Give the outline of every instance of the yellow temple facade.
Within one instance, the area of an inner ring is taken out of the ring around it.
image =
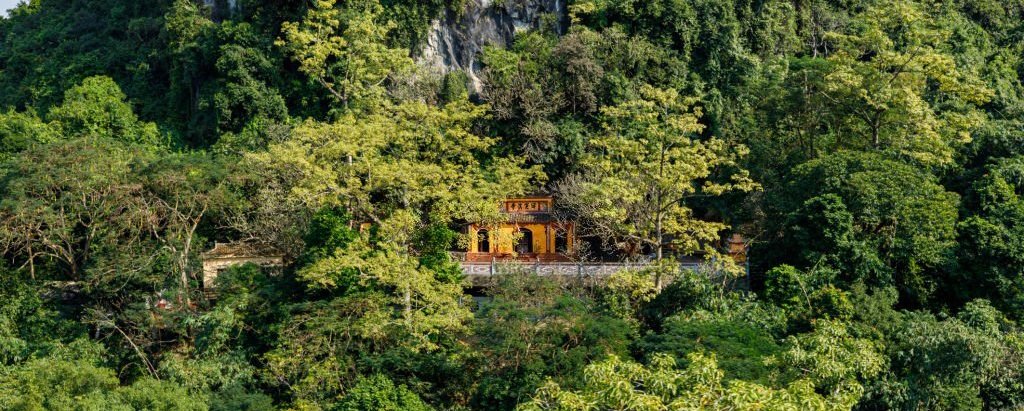
[[[491,225],[469,224],[468,229],[469,244],[466,257],[467,261],[518,260],[541,261],[570,261],[575,245],[575,228],[573,223],[558,221],[553,217],[553,197],[525,197],[506,199],[502,205],[502,211],[507,217],[506,221]]]

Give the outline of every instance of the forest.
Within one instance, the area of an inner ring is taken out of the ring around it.
[[[28,0],[0,18],[0,410],[520,410],[1024,410],[1024,0]],[[591,286],[575,286],[526,270],[506,269],[487,287],[473,290],[454,253],[467,247],[466,223],[499,223],[503,199],[540,194],[553,196],[558,216],[578,224],[575,261],[645,261],[643,268],[622,270]],[[234,265],[203,286],[203,255],[217,243],[264,243],[284,255],[282,268]],[[429,64],[442,32],[468,33],[446,48],[464,53],[486,35],[472,36],[474,18],[507,23],[506,44],[491,37],[468,64]],[[728,256],[727,238],[746,238],[746,261]],[[699,269],[681,269],[684,257],[701,260]]]

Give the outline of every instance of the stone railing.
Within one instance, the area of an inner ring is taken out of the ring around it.
[[[497,261],[495,262],[461,262],[463,273],[472,279],[487,278],[498,274],[520,272],[531,272],[541,276],[572,277],[583,279],[606,277],[623,270],[640,270],[651,264],[642,262],[630,263],[576,262],[539,262],[517,261]],[[684,262],[679,264],[681,269],[692,270],[697,270],[700,264],[696,262]]]

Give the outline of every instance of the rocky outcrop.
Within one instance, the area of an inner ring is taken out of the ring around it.
[[[203,0],[204,5],[210,8],[214,20],[218,21],[229,18],[238,10],[237,0]]]
[[[565,3],[569,0],[467,0],[463,11],[448,10],[443,17],[433,22],[425,44],[418,57],[420,62],[445,73],[457,70],[463,71],[469,77],[469,89],[478,94],[482,88],[482,83],[479,77],[480,67],[480,54],[487,45],[506,47],[511,45],[517,32],[539,28],[545,15],[552,15],[559,32],[565,30],[567,17]]]

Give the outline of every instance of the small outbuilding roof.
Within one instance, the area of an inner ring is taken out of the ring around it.
[[[223,243],[217,242],[213,249],[203,253],[202,256],[207,259],[226,258],[242,258],[265,257],[283,257],[284,253],[267,243],[255,242],[237,242]]]

